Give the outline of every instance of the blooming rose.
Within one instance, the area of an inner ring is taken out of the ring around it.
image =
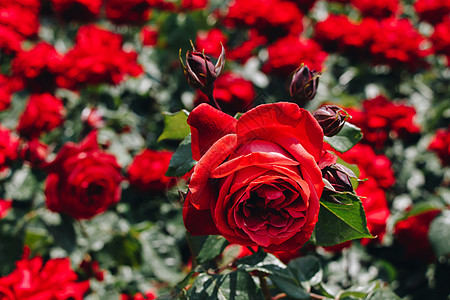
[[[22,83],[20,79],[12,77],[9,77],[2,74],[0,74],[0,111],[6,110],[10,107],[12,95],[15,92],[21,89],[22,89]]]
[[[302,62],[312,70],[321,71],[324,66],[324,62],[328,56],[314,40],[308,39],[300,39],[295,36],[289,36],[278,40],[268,47],[268,61],[263,66],[262,70],[266,73],[272,73],[286,78],[291,73],[297,69]]]
[[[415,0],[414,3],[414,8],[419,16],[420,19],[427,22],[431,24],[436,24],[440,22],[450,14],[450,2],[445,0]]]
[[[214,28],[209,31],[205,32],[206,31],[198,31],[195,43],[196,47],[200,51],[204,51],[205,55],[210,55],[218,58],[221,55],[222,49],[221,43],[225,47],[228,39],[219,28]],[[228,54],[227,48],[226,50],[227,54]]]
[[[12,201],[10,200],[0,199],[0,219],[1,219],[7,216],[8,213],[12,206]],[[1,292],[0,294],[1,296]]]
[[[144,46],[153,46],[157,44],[158,36],[158,30],[156,27],[152,26],[143,26],[141,30],[139,35],[141,41]]]
[[[89,281],[75,282],[78,278],[77,274],[71,269],[70,260],[66,258],[51,259],[44,264],[42,257],[35,257],[29,260],[26,253],[24,258],[16,263],[16,268],[12,273],[7,276],[0,278],[0,299],[8,300],[19,299],[29,299],[76,300],[82,300],[84,295],[89,288]]]
[[[48,132],[54,129],[63,123],[64,119],[63,119],[65,112],[63,104],[61,100],[48,93],[43,94],[35,94],[31,95],[25,109],[20,117],[17,129],[21,136],[29,138],[37,138],[44,132]]]
[[[433,151],[437,154],[441,161],[443,165],[448,166],[450,166],[450,127],[447,129],[439,129],[437,130],[435,135],[430,143],[428,147],[429,150]]]
[[[437,54],[443,54],[447,59],[447,66],[450,66],[450,16],[446,18],[445,17],[444,21],[436,25],[433,33],[430,37],[430,41],[432,42],[433,46],[433,51]]]
[[[153,300],[157,298],[157,293],[152,289],[151,289],[144,294],[146,295],[144,295],[141,293],[137,293],[133,296],[134,295],[121,294],[119,300]]]
[[[34,138],[29,141],[22,143],[20,149],[19,153],[20,159],[29,163],[32,167],[39,168],[44,168],[47,164],[46,160],[50,151],[49,146],[41,141],[40,142],[38,138]]]
[[[21,50],[12,61],[12,69],[14,74],[23,80],[27,87],[37,92],[47,91],[51,91],[56,88],[55,79],[60,70],[62,57],[51,44],[44,42],[40,42],[31,49],[27,51]]]
[[[380,95],[374,98],[363,101],[363,107],[362,111],[350,108],[346,111],[353,117],[349,122],[361,128],[363,135],[363,141],[379,149],[385,146],[389,137],[397,137],[406,140],[411,139],[416,135],[420,133],[420,128],[414,123],[414,119],[416,112],[414,107],[403,104],[398,104],[388,100],[384,95]]]
[[[137,76],[142,73],[142,68],[137,62],[137,52],[127,52],[122,49],[122,37],[118,34],[112,32],[101,28],[95,25],[88,25],[80,27],[76,36],[74,47],[64,56],[61,68],[65,71],[57,79],[58,84],[65,88],[76,89],[81,86],[90,84],[92,85],[106,82],[112,84],[117,84],[121,82],[127,74]]]
[[[150,5],[149,1],[143,0],[129,0],[125,1],[121,0],[107,0],[105,9],[107,18],[111,20],[112,22],[117,24],[138,23],[142,23],[149,19],[150,13]]]
[[[221,112],[206,104],[202,104],[192,111],[187,121],[191,128],[192,140],[191,146],[193,158],[198,161],[190,178],[189,191],[184,205],[183,214],[185,226],[192,235],[221,234],[230,242],[246,246],[261,246],[270,251],[290,251],[300,248],[310,237],[318,219],[319,201],[324,185],[321,172],[317,164],[322,153],[323,139],[322,129],[311,114],[293,103],[280,102],[280,103],[261,105],[245,113],[237,120]]]
[[[149,191],[160,192],[172,187],[175,183],[174,178],[165,176],[173,153],[168,151],[156,151],[148,149],[147,148],[134,157],[134,159],[128,169],[128,178],[131,185],[142,191]]]
[[[428,238],[428,232],[431,223],[434,219],[442,210],[437,209],[431,209],[408,217],[397,222],[394,227],[394,236],[397,242],[404,247],[407,258],[420,259],[426,262],[431,262],[435,257]]]
[[[38,9],[35,7],[29,7],[20,5],[14,1],[5,1],[6,3],[0,7],[0,24],[6,26],[10,28],[16,32],[26,37],[35,36],[38,32],[39,26]]]
[[[352,0],[351,2],[354,7],[361,11],[362,15],[366,17],[381,18],[389,17],[396,14],[399,9],[399,5],[398,0]]]
[[[103,212],[111,205],[120,201],[121,191],[120,183],[122,179],[120,166],[118,165],[115,157],[100,150],[97,144],[97,135],[95,131],[89,135],[78,145],[71,143],[67,143],[62,147],[54,161],[50,163],[47,169],[50,173],[46,180],[45,187],[46,203],[48,208],[53,211],[66,213],[76,219],[88,219],[98,214]]]
[[[256,94],[252,82],[245,79],[235,73],[228,72],[220,76],[215,82],[215,87],[213,93],[215,99],[223,110],[233,115],[238,112],[242,112],[248,110],[251,106]],[[202,93],[197,93],[197,96],[194,101],[195,105],[202,103],[208,103],[208,98]]]

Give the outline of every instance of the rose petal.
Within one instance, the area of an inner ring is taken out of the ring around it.
[[[214,143],[227,134],[235,133],[237,120],[230,116],[216,109],[210,105],[203,103],[195,108],[189,115],[187,122],[190,126],[191,132],[191,146],[193,159],[199,161],[203,155],[207,152]]]
[[[213,147],[209,149],[196,165],[194,169],[194,173],[192,174],[189,186],[189,193],[186,201],[190,201],[197,209],[202,210],[209,209],[211,203],[215,203],[217,199],[217,193],[212,185],[208,183],[212,171],[218,166],[233,152],[236,147],[236,135],[230,134],[221,138],[215,143]]]
[[[243,144],[248,141],[258,139],[272,141],[281,137],[292,137],[299,141],[310,155],[318,162],[322,151],[323,143],[323,133],[322,129],[312,114],[293,103],[282,102],[260,105],[241,116],[237,122],[236,131],[239,138],[238,144]]]
[[[212,217],[210,209],[202,210],[197,210],[186,198],[183,208],[183,218],[185,226],[188,232],[192,235],[219,235],[220,233],[215,224]]]

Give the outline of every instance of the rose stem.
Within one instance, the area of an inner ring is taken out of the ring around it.
[[[194,250],[192,244],[191,238],[188,232],[186,230],[185,235],[186,233],[186,238],[189,250],[190,250],[192,259],[192,271],[197,266],[196,255]]]
[[[246,246],[249,251],[253,254],[257,253],[256,252],[254,249],[249,246]]]
[[[205,95],[206,94],[211,105],[221,111],[223,110],[221,108],[215,99],[213,95],[214,85],[215,84],[211,84],[208,88],[204,90]]]
[[[272,298],[269,287],[268,286],[267,282],[265,278],[260,271],[259,273],[258,271],[258,279],[259,277],[261,287],[264,297],[265,300],[272,300]]]

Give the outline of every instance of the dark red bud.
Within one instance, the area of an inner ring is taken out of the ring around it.
[[[353,191],[353,187],[351,182],[350,177],[356,178],[355,174],[351,170],[344,166],[340,164],[334,164],[327,167],[322,170],[322,175],[324,179],[328,181],[334,190],[338,192],[349,192]],[[334,191],[326,187],[325,189],[332,191]]]
[[[302,64],[300,67],[291,74],[289,82],[289,91],[291,96],[296,103],[300,106],[304,106],[307,102],[312,100],[316,96],[317,89],[319,82],[319,77],[321,73],[314,70],[311,71],[306,65]]]
[[[341,108],[335,105],[326,105],[313,112],[313,116],[315,117],[319,124],[322,128],[325,136],[332,137],[340,132],[349,116],[347,112]]]

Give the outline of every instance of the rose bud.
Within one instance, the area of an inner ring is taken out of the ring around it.
[[[344,192],[348,191],[349,192],[353,191],[353,187],[351,182],[350,177],[357,178],[353,171],[346,167],[337,163],[326,167],[322,171],[323,179],[327,181],[326,186],[325,184],[325,189],[331,191]]]
[[[306,65],[303,64],[293,72],[290,77],[289,84],[290,84],[289,89],[290,94],[294,101],[300,106],[304,106],[307,102],[312,100],[316,96],[317,87],[319,83],[319,78],[322,72],[317,72],[314,70],[311,71]]]
[[[325,136],[331,137],[339,133],[343,127],[346,121],[349,117],[349,115],[346,111],[335,105],[326,105],[313,112],[313,115],[316,119],[322,128]]]
[[[225,60],[225,51],[222,45],[222,52],[218,59],[216,65],[213,65],[210,58],[203,53],[196,51],[192,43],[191,43],[193,50],[186,53],[186,66],[183,62],[181,58],[181,48],[180,51],[180,60],[183,70],[183,72],[189,84],[193,87],[199,89],[207,95],[212,92],[213,83],[218,76],[221,72],[224,66]]]

